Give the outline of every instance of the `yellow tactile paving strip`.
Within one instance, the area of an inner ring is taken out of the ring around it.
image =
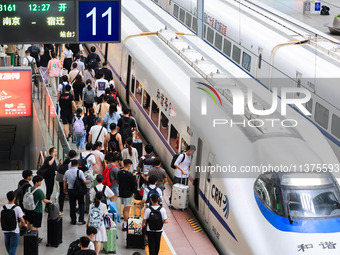
[[[168,245],[163,237],[162,235],[160,248],[159,255],[170,255],[172,254],[170,249]],[[133,217],[134,215],[134,206],[131,207],[130,213],[130,217]],[[136,215],[140,215],[140,206],[136,206]],[[143,206],[141,213],[142,217],[144,217],[144,208]],[[147,247],[146,245],[145,250],[148,255],[149,255],[148,245]],[[138,201],[134,200],[134,203]]]
[[[192,218],[188,219],[187,218],[187,222],[191,225],[193,232],[199,232],[203,231],[198,221],[196,220],[198,219]]]

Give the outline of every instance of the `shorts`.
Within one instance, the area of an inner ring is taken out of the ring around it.
[[[121,204],[125,206],[132,206],[133,204],[133,198],[132,196],[128,198],[122,198],[124,197],[119,198],[121,199]]]
[[[114,195],[119,195],[119,187],[117,186],[111,186],[111,190],[113,191]]]
[[[68,124],[72,124],[73,120],[73,115],[72,113],[70,114],[61,114],[61,118],[64,125]]]
[[[26,213],[26,217],[25,217],[28,222],[34,226],[32,227],[39,228],[41,227],[42,218],[43,214],[42,213],[38,213],[34,211],[27,211]]]

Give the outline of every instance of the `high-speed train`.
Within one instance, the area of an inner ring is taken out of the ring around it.
[[[108,61],[115,75],[115,83],[122,103],[130,107],[141,131],[146,138],[154,147],[169,175],[173,177],[173,170],[169,167],[173,155],[186,148],[186,144],[194,144],[197,149],[191,161],[190,176],[190,206],[196,214],[221,254],[242,255],[254,254],[265,255],[281,254],[285,255],[298,254],[303,250],[308,250],[309,254],[332,254],[340,241],[339,203],[340,195],[339,187],[335,179],[327,173],[309,173],[313,178],[296,178],[296,173],[276,173],[277,167],[310,169],[315,164],[323,168],[336,170],[339,163],[333,151],[324,137],[314,125],[288,106],[287,115],[283,116],[280,109],[264,117],[254,115],[248,106],[244,114],[233,115],[234,102],[231,90],[245,91],[252,90],[252,100],[258,109],[268,109],[274,97],[271,93],[234,64],[149,0],[124,0],[122,4],[122,44],[109,44]],[[275,167],[271,172],[261,174],[261,169]],[[104,56],[102,45],[96,45],[99,52]],[[319,245],[322,241],[327,249]]]
[[[206,0],[204,8],[204,39],[216,49],[254,77],[258,79],[270,90],[274,87],[304,87],[311,91],[312,99],[305,105],[312,114],[309,118],[327,138],[340,160],[340,100],[340,85],[339,81],[340,75],[340,41],[307,26],[255,0],[250,1],[232,0]],[[194,32],[197,31],[197,0],[154,0],[158,4],[179,20]]]

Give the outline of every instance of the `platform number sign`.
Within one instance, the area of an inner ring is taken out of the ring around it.
[[[121,11],[121,2],[118,0],[113,0],[109,1],[79,1],[79,42],[120,42],[120,31],[121,19],[120,15]]]

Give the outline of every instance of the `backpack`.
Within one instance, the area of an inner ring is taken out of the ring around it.
[[[147,187],[149,191],[147,196],[146,203],[149,203],[150,205],[151,199],[151,195],[153,194],[157,194],[159,197],[160,195],[157,190],[157,186],[153,189],[152,190],[149,186]]]
[[[82,137],[84,135],[85,127],[83,120],[83,116],[79,117],[76,117],[74,123],[73,122],[73,127],[74,135],[80,137]]]
[[[86,87],[84,95],[84,102],[88,104],[91,104],[95,102],[95,94],[94,89],[90,89],[89,91]]]
[[[94,154],[90,153],[84,158],[83,158],[81,153],[80,152],[80,157],[78,161],[78,169],[83,171],[84,173],[89,170],[87,163],[87,160],[89,156],[93,155]]]
[[[148,157],[148,158],[144,156],[142,158],[143,161],[142,162],[143,168],[142,166],[143,172],[144,173],[142,174],[147,175],[152,168],[153,168],[154,162],[154,157]]]
[[[151,205],[149,208],[151,211],[149,215],[148,221],[149,229],[152,231],[161,230],[163,226],[164,223],[162,218],[161,211],[160,213],[161,208],[160,206],[156,209],[154,209]]]
[[[111,187],[113,182],[115,181],[113,179],[111,183],[110,178],[110,171],[113,167],[117,167],[114,165],[112,165],[112,166],[108,168],[108,167],[105,168],[103,172],[103,179],[104,179],[102,184],[106,186]]]
[[[116,89],[109,95],[112,96],[116,101],[117,95],[117,90]]]
[[[1,212],[1,227],[3,231],[13,231],[16,229],[17,225],[17,220],[16,215],[14,209],[17,206],[15,205],[10,209],[8,209],[4,204],[3,209]]]
[[[107,207],[107,198],[105,194],[105,191],[107,186],[104,185],[103,189],[101,190],[103,191],[98,191],[97,187],[94,187],[94,189],[97,195],[98,192],[101,192],[103,195],[102,199],[102,203],[104,203]]]
[[[79,171],[81,170],[77,170],[77,177],[74,183],[73,188],[74,189],[78,191],[78,195],[85,195],[87,192],[87,188],[85,183],[84,180],[79,177]]]
[[[35,188],[33,192],[32,189],[32,187],[29,187],[23,198],[23,206],[25,210],[31,211],[35,210],[36,207],[38,203],[38,201],[35,205],[34,200],[34,193],[40,188]]]
[[[122,127],[123,128],[119,129],[119,133],[122,135],[122,139],[124,142],[127,138],[132,136],[132,133],[131,128],[132,128],[130,123],[131,119],[129,117],[127,121],[125,117],[124,117],[120,119],[122,119]]]
[[[80,251],[81,249],[79,245],[80,241],[78,238],[77,240],[72,242],[69,246],[68,250],[67,255],[75,255],[77,251]]]
[[[95,58],[91,58],[88,63],[87,66],[91,68],[91,69],[95,69],[94,70],[98,68],[98,66],[96,58],[94,57]]]
[[[175,154],[174,153],[173,158],[171,162],[171,168],[176,169],[175,165],[174,165],[177,159],[180,155],[183,155],[183,157],[180,163],[181,163],[183,162],[185,158],[184,151],[183,151],[179,154]]]
[[[27,188],[31,186],[28,182],[24,184],[19,188],[14,191],[15,192],[16,200],[15,198],[15,203],[16,205],[21,207],[23,210],[23,197],[25,192]]]
[[[102,226],[103,222],[104,219],[99,207],[95,207],[94,205],[90,211],[89,227],[90,226],[92,226],[96,228],[100,228]]]
[[[61,164],[57,170],[57,172],[63,175],[65,174],[65,173],[68,169],[68,165],[70,162],[70,158],[66,158],[68,159],[64,159],[66,160]]]
[[[63,81],[61,84],[62,85],[62,89],[61,94],[64,94],[65,93],[65,89],[66,85],[70,85],[72,87],[69,83],[65,84],[64,83]]]
[[[30,62],[28,57],[26,57],[26,58],[28,62],[28,66],[31,67],[32,75],[35,74],[35,62],[33,60],[31,61]]]

